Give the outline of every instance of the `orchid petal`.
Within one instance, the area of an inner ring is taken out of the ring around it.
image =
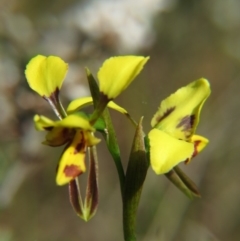
[[[210,94],[210,87],[209,82],[205,79],[199,79],[180,89],[161,102],[160,106],[157,112],[154,116],[151,122],[152,127],[157,128],[178,139],[189,141],[191,137],[194,133],[199,121],[199,115],[204,102]]]
[[[93,104],[93,100],[92,97],[83,97],[73,100],[68,106],[67,111],[68,113],[72,113],[77,111],[86,106],[91,105]],[[111,101],[108,103],[108,107],[113,109],[123,114],[127,114],[128,112],[123,108],[115,103],[116,102]]]
[[[56,91],[60,90],[68,69],[68,65],[60,58],[55,56],[50,56],[48,57],[40,55],[37,55],[37,56],[31,59],[26,68],[25,73],[29,86],[40,95],[44,97],[49,97]]]
[[[72,142],[66,149],[63,154],[59,163],[59,164],[57,172],[56,181],[57,185],[63,185],[68,183],[75,178],[81,174],[86,171],[85,161],[86,149],[86,143],[85,143],[82,131],[77,131]]]
[[[115,98],[123,91],[127,88],[134,79],[140,72],[147,61],[148,61],[149,57],[135,56],[122,56],[118,57],[113,57],[106,60],[103,64],[98,73],[99,84],[100,92],[107,96],[110,100]]]
[[[77,128],[90,131],[94,131],[95,129],[90,125],[89,121],[81,116],[76,114],[71,114],[73,115],[69,115],[65,118],[61,120],[57,121],[53,121],[50,119],[44,116],[35,115],[34,118],[35,126],[37,130],[47,130],[49,131],[53,129],[53,127],[60,127],[73,128]]]
[[[191,158],[188,159],[184,162],[188,164],[191,160],[194,157],[205,148],[209,141],[209,140],[204,137],[198,135],[194,135],[191,137],[191,141],[194,145],[194,152]]]
[[[150,148],[150,159],[151,165],[156,174],[163,174],[169,172],[173,167],[189,158],[191,158],[194,152],[194,147],[193,143],[186,142],[182,140],[179,140],[160,130],[154,128],[149,132],[148,136]]]
[[[34,117],[34,121],[36,130],[41,131],[51,130],[55,125],[55,122],[52,120],[44,116],[40,115],[35,115]]]

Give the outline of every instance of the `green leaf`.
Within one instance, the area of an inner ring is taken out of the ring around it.
[[[124,193],[123,212],[123,216],[124,230],[125,240],[132,240],[130,241],[136,240],[135,233],[135,225],[137,209],[139,204],[140,199],[143,186],[149,165],[149,162],[146,155],[144,136],[145,136],[142,127],[142,122],[143,118],[141,118],[136,130],[135,136],[133,142],[132,148],[128,164],[126,175]]]

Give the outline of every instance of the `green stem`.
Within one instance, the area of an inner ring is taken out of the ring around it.
[[[118,174],[120,184],[122,200],[123,200],[124,191],[125,177],[124,169],[123,168],[120,154],[120,150],[118,145],[116,135],[111,119],[108,109],[105,109],[102,115],[103,118],[105,122],[108,133],[105,134],[104,137],[106,141],[108,149],[114,161]]]

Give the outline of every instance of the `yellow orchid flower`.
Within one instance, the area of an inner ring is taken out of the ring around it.
[[[188,162],[201,151],[202,151],[209,142],[206,138],[194,134],[199,121],[199,114],[204,103],[210,94],[210,87],[209,82],[205,79],[199,79],[180,89],[161,102],[160,106],[153,118],[151,122],[153,129],[149,132],[148,136],[150,152],[150,159],[151,165],[156,174],[163,174],[168,172],[175,166],[181,162],[184,161]]]
[[[98,76],[100,92],[104,94],[110,100],[116,98],[121,92],[127,88],[134,79],[140,72],[147,61],[148,61],[149,57],[135,56],[121,56],[117,57],[113,57],[106,60],[103,64],[98,73]]]
[[[68,183],[74,179],[82,173],[86,171],[85,161],[86,149],[99,143],[101,140],[93,136],[94,128],[90,125],[88,121],[79,115],[76,114],[72,114],[63,119],[58,121],[54,121],[46,117],[36,115],[34,118],[35,126],[37,130],[44,130],[48,131],[46,139],[43,143],[51,146],[57,146],[62,145],[68,143],[61,157],[58,167],[56,179],[56,183],[59,185],[63,185]]]
[[[64,62],[61,58],[54,56],[50,56],[48,57],[40,55],[35,56],[37,57],[32,58],[26,67],[25,73],[29,86],[41,96],[47,98],[49,98],[54,92],[58,92],[60,89],[67,72],[68,68],[68,64]]]

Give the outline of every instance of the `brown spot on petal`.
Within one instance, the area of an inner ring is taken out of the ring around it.
[[[194,154],[193,152],[192,158],[196,156],[198,153],[198,147],[201,142],[200,140],[196,141],[194,143]]]
[[[177,126],[177,128],[181,128],[182,126],[182,131],[184,132],[188,132],[190,133],[186,133],[186,137],[189,138],[191,135],[192,134],[191,131],[193,127],[195,118],[195,115],[190,115],[183,117],[180,121]]]
[[[200,140],[196,141],[194,143],[194,151],[190,159],[189,157],[185,162],[185,164],[188,164],[192,158],[196,156],[198,153],[198,145],[202,142]]]
[[[166,110],[164,114],[162,116],[158,116],[156,119],[157,124],[158,123],[168,116],[174,111],[176,107],[174,106]]]
[[[77,165],[73,165],[73,164],[71,165],[67,165],[64,169],[64,171],[63,171],[66,177],[72,177],[74,178],[81,174],[82,172],[78,166]]]
[[[177,128],[183,127],[183,130],[186,131],[190,130],[193,126],[195,118],[195,115],[190,115],[186,116],[182,118],[177,126]]]
[[[75,146],[75,148],[73,154],[75,154],[80,153],[78,152],[84,153],[86,148],[86,144],[85,142],[83,133],[81,133],[81,135],[79,137],[80,140],[79,141]]]
[[[76,154],[80,152],[85,152],[85,143],[81,142],[80,143],[79,142],[75,148],[74,153],[75,154]]]

